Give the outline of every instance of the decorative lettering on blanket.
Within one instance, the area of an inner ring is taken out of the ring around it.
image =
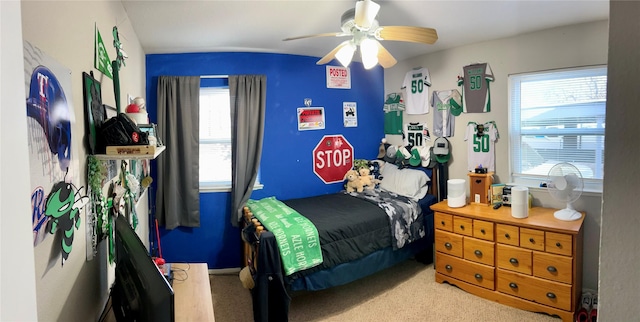
[[[293,209],[273,197],[270,197],[258,200],[250,200],[246,203],[256,218],[270,231],[274,234],[277,243],[279,248],[285,274],[289,275],[296,272],[313,267],[322,263],[322,252],[318,241],[319,239],[317,230],[313,223]]]

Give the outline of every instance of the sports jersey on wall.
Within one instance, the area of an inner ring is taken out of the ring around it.
[[[429,113],[429,104],[428,87],[431,87],[431,82],[429,72],[427,68],[421,68],[419,69],[413,69],[406,73],[401,89],[404,89],[404,97],[407,114],[424,114]]]
[[[450,90],[433,91],[430,103],[434,110],[433,117],[433,132],[436,137],[450,137],[454,135],[455,123],[455,118],[452,114],[451,110],[452,108],[452,104],[460,104],[461,98],[460,93],[455,89]]]
[[[403,135],[403,117],[401,112],[405,110],[405,106],[400,93],[389,93],[383,107],[384,113],[384,134]]]
[[[466,113],[475,113],[490,112],[491,109],[489,83],[495,79],[488,63],[478,63],[469,65],[463,67],[462,74],[458,76],[458,86],[462,86],[462,101],[463,111]]]
[[[499,137],[499,133],[496,125],[494,121],[490,121],[483,124],[478,124],[474,122],[469,122],[466,129],[465,141],[467,141],[468,151],[468,170],[471,171],[480,166],[489,170],[487,171],[495,171],[495,142]]]
[[[406,123],[404,126],[404,146],[422,147],[427,145],[427,141],[431,141],[428,126],[424,123]]]

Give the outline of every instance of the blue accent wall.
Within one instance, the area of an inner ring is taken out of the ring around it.
[[[266,75],[267,82],[264,144],[260,166],[261,182],[265,188],[253,192],[252,198],[257,199],[272,196],[282,200],[332,193],[343,189],[343,183],[326,184],[313,172],[312,151],[324,135],[342,134],[354,148],[354,159],[372,159],[376,157],[380,141],[384,136],[384,116],[382,108],[384,100],[384,72],[380,66],[366,71],[358,61],[351,64],[351,89],[328,89],[326,85],[326,65],[316,65],[317,57],[262,53],[187,53],[183,54],[154,54],[146,56],[146,92],[148,110],[151,121],[157,123],[157,107],[156,89],[158,76],[194,76],[259,74]],[[161,245],[163,256],[168,262],[207,262],[210,269],[242,267],[242,244],[239,228],[233,227],[230,220],[231,197],[229,192],[208,192],[200,194],[201,227],[195,228],[180,227],[173,230],[160,229]],[[297,107],[304,107],[304,98],[312,99],[312,106],[325,107],[326,126],[324,130],[297,131]],[[343,126],[342,102],[357,102],[358,126],[347,128]]]

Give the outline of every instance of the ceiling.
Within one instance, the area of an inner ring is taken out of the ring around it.
[[[278,1],[212,0],[201,1],[187,0],[121,0],[146,54],[169,53],[240,51],[295,54],[321,57],[347,38],[329,37],[282,41],[283,38],[340,31],[341,14],[355,6],[355,0],[282,0]],[[381,7],[377,19],[381,26],[404,25],[436,28],[439,38],[434,45],[389,41],[381,42],[398,61],[429,53],[459,46],[565,25],[609,19],[609,0],[548,0],[526,1],[521,0],[423,1],[376,0]]]

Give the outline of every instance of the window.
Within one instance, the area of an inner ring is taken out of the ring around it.
[[[200,118],[199,123],[200,129],[199,174],[200,188],[210,190],[228,190],[231,186],[232,169],[231,164],[232,160],[231,155],[231,128],[230,105],[229,91],[228,87],[202,87],[200,90]]]
[[[531,186],[537,186],[545,180],[551,167],[560,162],[570,162],[580,170],[585,182],[585,190],[601,192],[604,166],[604,147],[607,73],[606,66],[600,66],[511,75],[509,76],[510,146],[510,166],[513,183]]]

